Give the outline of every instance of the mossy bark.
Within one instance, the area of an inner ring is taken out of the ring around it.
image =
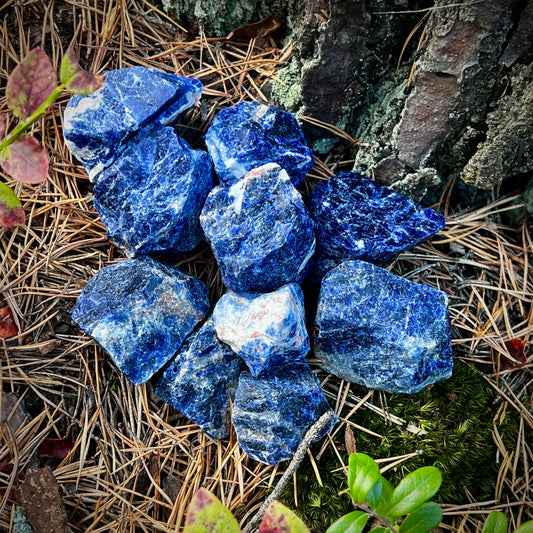
[[[280,42],[290,38],[294,40],[294,54],[290,64],[278,74],[283,83],[271,82],[264,88],[272,103],[297,114],[304,114],[339,126],[355,137],[363,137],[364,143],[356,157],[356,170],[373,174],[379,180],[418,199],[423,198],[427,191],[445,182],[455,173],[466,182],[482,189],[498,188],[504,182],[525,186],[527,176],[533,169],[533,140],[531,61],[533,54],[533,0],[500,0],[493,2],[465,2],[448,7],[448,0],[427,1],[423,0],[306,0],[301,2],[274,0],[253,0],[216,2],[212,0],[162,0],[166,9],[196,32],[201,25],[207,35],[225,35],[236,28],[270,15],[277,16],[283,25],[276,35]],[[338,140],[307,124],[305,134],[316,151],[328,152]],[[408,35],[420,21],[420,27],[408,43]],[[396,65],[407,42],[399,69]]]

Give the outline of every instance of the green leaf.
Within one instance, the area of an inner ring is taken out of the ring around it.
[[[393,490],[392,485],[383,477],[381,477],[374,485],[367,496],[367,501],[372,509],[379,514],[385,515],[387,510],[390,508],[390,500]]]
[[[0,182],[0,227],[11,227],[24,222],[25,218],[24,210],[20,201],[13,190],[4,183]]]
[[[429,533],[435,529],[441,522],[443,515],[442,511],[438,504],[433,502],[429,502],[424,504],[407,516],[400,526],[399,533]]]
[[[390,530],[384,527],[378,527],[373,529],[368,533],[388,533]]]
[[[82,70],[78,62],[77,58],[72,49],[68,49],[63,58],[60,67],[60,80],[67,90],[75,94],[89,94],[97,90],[103,86],[104,78],[102,75],[95,75],[89,72]]]
[[[522,524],[514,533],[533,533],[533,520],[532,520]]]
[[[34,136],[24,136],[3,149],[0,153],[0,164],[4,171],[16,180],[23,183],[32,184],[37,184],[46,180],[48,172],[49,158],[46,150]]]
[[[326,533],[361,533],[369,518],[369,515],[362,511],[354,511],[344,516],[338,520],[327,529]]]
[[[301,519],[292,511],[278,501],[273,501],[267,509],[259,527],[259,533],[310,533],[310,531]]]
[[[47,54],[40,48],[35,48],[27,54],[24,58],[15,68],[7,81],[6,90],[6,103],[16,117],[21,118],[29,117],[50,95],[56,87],[57,81],[54,68]]]
[[[348,474],[348,484],[351,496],[354,502],[358,504],[364,504],[368,494],[376,483],[381,477],[379,467],[375,461],[367,455],[362,453],[355,453],[350,455],[349,459]]]
[[[187,514],[185,527],[182,533],[240,533],[240,528],[237,521],[229,510],[221,503],[219,499],[207,490],[202,488],[193,497]]]
[[[483,527],[482,533],[507,533],[508,520],[505,514],[501,512],[497,511],[491,511],[488,516]]]
[[[440,472],[436,467],[429,466],[420,468],[409,474],[405,477],[393,491],[390,501],[391,506],[386,515],[395,518],[413,511],[436,494],[442,482],[442,476]]]

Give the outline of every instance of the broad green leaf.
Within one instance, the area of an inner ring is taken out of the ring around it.
[[[482,533],[507,533],[508,520],[505,514],[501,512],[497,511],[491,511],[488,516],[483,527]]]
[[[514,533],[533,533],[533,520],[526,522],[519,527]]]
[[[433,502],[429,502],[424,504],[407,516],[400,526],[399,533],[429,533],[435,529],[441,522],[443,515],[442,511],[438,504]]]
[[[23,223],[25,219],[24,211],[20,201],[13,190],[4,183],[0,182],[0,227],[11,227]]]
[[[27,54],[24,58],[15,68],[7,81],[6,90],[6,103],[16,117],[21,118],[29,117],[50,95],[56,87],[57,83],[55,71],[53,66],[47,54],[40,48],[35,48]]]
[[[82,70],[78,62],[77,58],[72,49],[68,49],[63,58],[60,67],[60,80],[67,90],[76,94],[89,94],[97,90],[103,86],[104,78],[102,75],[95,75],[89,72]]]
[[[237,521],[229,510],[221,503],[219,499],[207,490],[202,488],[193,497],[187,514],[185,527],[182,533],[240,533],[240,528]]]
[[[48,172],[49,158],[46,150],[34,136],[24,136],[5,148],[0,153],[0,164],[5,172],[18,181],[29,184],[37,184],[46,180]]]
[[[390,500],[393,490],[392,485],[383,477],[381,477],[374,485],[367,496],[367,501],[372,509],[379,514],[385,515],[387,510],[390,508]]]
[[[391,505],[386,516],[397,517],[404,515],[413,511],[436,494],[442,482],[442,476],[440,472],[436,467],[429,466],[420,468],[409,474],[405,477],[393,491],[390,501]]]
[[[379,467],[375,461],[367,455],[362,453],[350,454],[349,460],[348,473],[348,485],[352,499],[355,503],[364,504],[368,494],[377,481],[381,478]]]
[[[369,515],[362,511],[354,511],[344,516],[338,520],[327,529],[326,533],[361,533],[369,518]]]
[[[259,533],[310,533],[310,531],[301,519],[292,511],[278,501],[273,501],[265,513],[259,527]]]
[[[390,530],[384,527],[378,527],[373,529],[368,533],[388,533]]]

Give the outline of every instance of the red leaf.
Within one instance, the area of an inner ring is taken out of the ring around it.
[[[42,458],[63,459],[69,454],[73,447],[73,442],[69,439],[46,438],[42,442],[39,448],[39,454]]]
[[[89,94],[97,90],[103,86],[104,82],[104,76],[100,75],[96,75],[81,69],[76,56],[72,49],[68,49],[61,63],[60,70],[60,80],[67,90],[76,94]]]
[[[14,320],[13,315],[11,310],[8,306],[4,306],[6,307],[0,308],[0,338],[8,338],[17,335],[19,331],[17,326]]]
[[[0,164],[6,173],[18,181],[29,184],[37,184],[46,180],[48,171],[49,160],[48,153],[36,138],[32,136],[25,136],[3,149],[0,153]]]
[[[0,141],[4,137],[6,125],[5,120],[2,114],[0,112]]]
[[[8,80],[6,88],[6,102],[8,106],[18,118],[28,117],[32,113],[41,105],[57,86],[57,81],[54,68],[47,54],[40,48],[35,48],[26,55],[13,71]]]
[[[527,362],[527,360],[524,349],[525,347],[525,343],[522,339],[518,338],[514,338],[504,342],[510,357],[513,359],[511,360],[506,356],[500,354],[500,363],[501,369],[505,370],[518,368],[524,366]]]
[[[21,203],[14,191],[5,184],[0,181],[0,227],[11,227],[24,222],[25,216]]]

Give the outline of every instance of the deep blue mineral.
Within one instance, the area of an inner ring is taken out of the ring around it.
[[[244,362],[224,343],[218,340],[213,326],[213,322],[210,317],[200,329],[188,338],[174,359],[154,385],[154,392],[164,401],[170,404],[215,438],[223,438],[229,435],[230,427],[230,400],[234,398],[239,376]]]
[[[277,366],[304,359],[310,349],[310,344],[305,321],[304,297],[300,286],[296,284],[289,284],[273,292],[265,294],[238,294],[229,292],[222,296],[217,303],[213,312],[214,325],[219,339],[230,345],[233,350],[244,359],[252,375],[256,376],[265,371],[273,371]]]
[[[271,292],[288,283],[301,281],[305,275],[305,268],[315,249],[315,241],[312,221],[300,195],[291,182],[286,172],[275,164],[268,164],[251,171],[242,179],[231,186],[223,185],[214,188],[208,196],[200,217],[200,222],[219,265],[224,284],[236,292]]]
[[[100,90],[88,95],[73,95],[65,109],[63,126],[66,145],[75,157],[83,163],[91,179],[96,179],[99,172],[121,152],[123,148],[136,132],[149,123],[171,124],[186,110],[199,100],[203,87],[202,83],[197,80],[158,71],[138,66],[106,72],[104,85]]]
[[[272,465],[291,458],[309,427],[323,414],[330,409],[319,382],[305,361],[296,361],[285,366],[279,367],[271,373],[255,377],[246,371],[241,373],[233,407],[232,420],[240,446],[250,457],[261,462]],[[318,438],[322,438],[334,425],[335,419],[321,432]]]
[[[452,372],[451,331],[447,296],[442,292],[428,286],[417,284],[395,275],[380,267],[361,261],[346,261],[332,270],[323,278],[315,323],[317,330],[315,356],[324,369],[340,378],[373,388],[390,392],[413,393],[420,391],[425,386],[450,377]]]
[[[326,182],[319,183],[312,192],[310,203],[310,210],[316,224],[317,248],[317,276],[321,277],[330,267],[348,259],[355,259],[380,264],[390,259],[402,251],[415,246],[443,229],[446,222],[445,217],[433,210],[422,206],[410,199],[370,179],[353,172],[342,172]]]
[[[204,238],[199,221],[199,216],[206,198],[213,185],[212,165],[208,154],[200,150],[194,150],[169,127],[153,125],[145,128],[130,141],[125,149],[110,166],[103,170],[94,189],[94,204],[108,230],[107,236],[131,256],[163,252],[190,251]]]
[[[312,151],[306,146],[302,131],[294,117],[290,114],[279,109],[254,102],[242,102],[229,108],[221,110],[210,125],[205,138],[208,150],[213,159],[216,172],[221,182],[233,183],[243,177],[248,171],[267,163],[276,163],[286,170],[295,186],[299,184],[312,167],[314,162]]]
[[[187,336],[209,311],[208,292],[203,283],[173,267],[161,264],[148,257],[144,257],[104,267],[88,282],[77,301],[72,313],[73,320],[105,349],[122,372],[136,385],[145,382],[175,354]]]

